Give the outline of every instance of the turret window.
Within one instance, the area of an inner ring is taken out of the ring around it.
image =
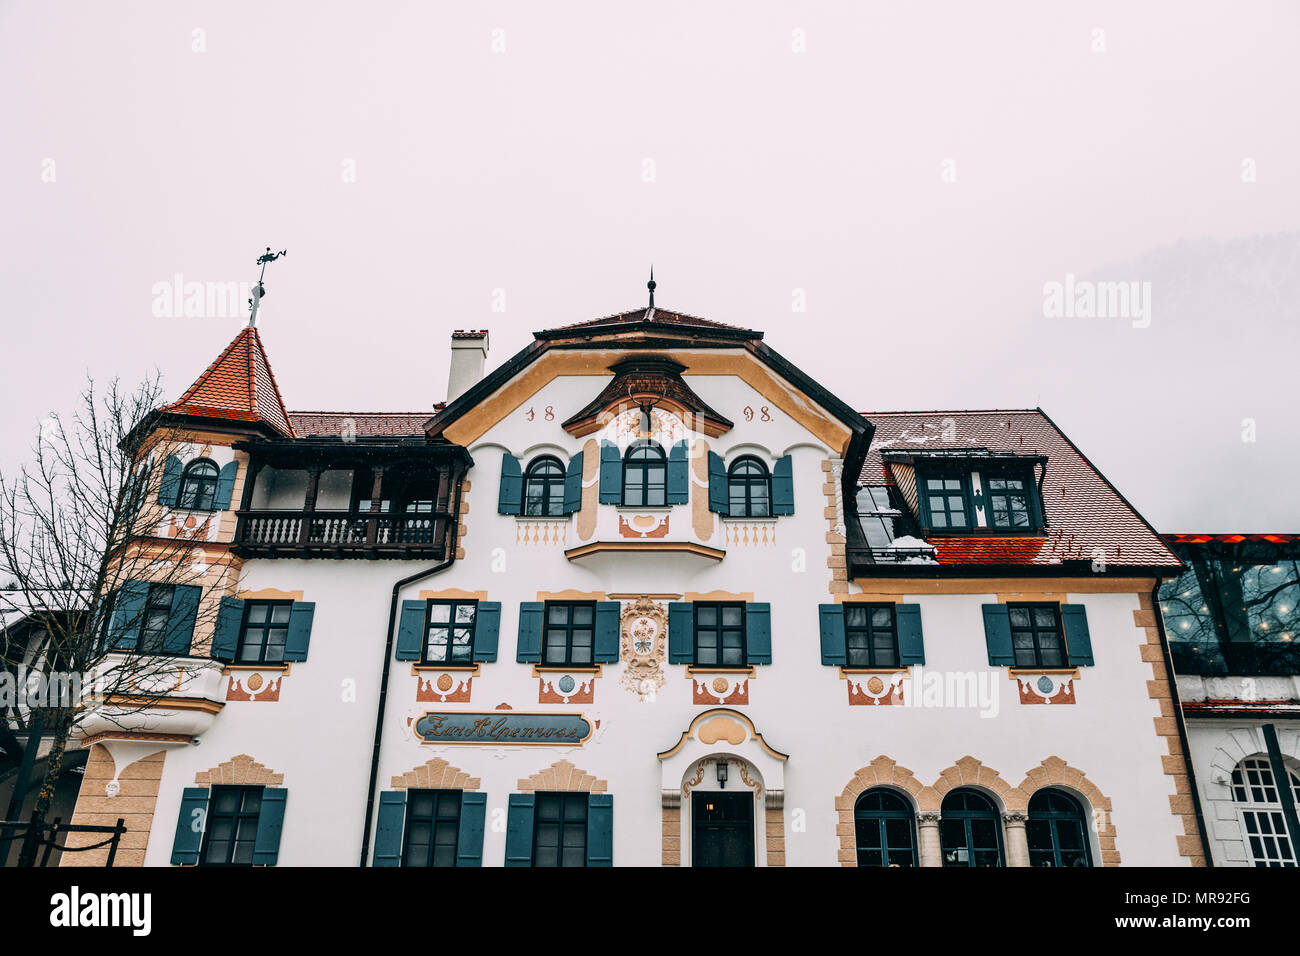
[[[214,510],[219,472],[215,464],[208,459],[198,459],[187,466],[182,477],[178,506],[185,509],[205,511]]]

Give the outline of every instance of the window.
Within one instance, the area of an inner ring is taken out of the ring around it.
[[[1059,668],[1068,666],[1068,657],[1062,635],[1058,604],[1015,604],[1007,605],[1016,667],[1029,667]]]
[[[943,866],[994,867],[1003,865],[999,814],[990,799],[977,791],[967,788],[959,788],[948,793],[942,801],[940,831]]]
[[[655,442],[639,442],[630,446],[624,457],[622,505],[630,507],[666,507],[667,473],[667,462],[663,449]]]
[[[534,821],[532,865],[538,867],[581,867],[587,864],[587,837],[588,793],[554,793],[542,792],[536,794]]]
[[[241,629],[236,659],[237,663],[266,664],[283,662],[292,605],[292,601],[248,601],[245,605],[245,614]]]
[[[695,666],[746,667],[745,608],[744,603],[714,603],[694,602]]]
[[[1258,867],[1297,867],[1297,856],[1288,835],[1276,780],[1270,762],[1265,757],[1251,757],[1243,759],[1234,769],[1231,780],[1234,801],[1240,809],[1246,843],[1252,863]],[[1300,777],[1288,770],[1294,800],[1300,805]]]
[[[174,585],[149,585],[149,587],[141,620],[137,649],[144,654],[151,654],[163,653],[174,594]],[[124,622],[129,627],[131,622]]]
[[[933,529],[965,530],[969,528],[967,509],[967,479],[964,475],[925,477],[924,482],[924,497],[929,517],[929,527]]]
[[[867,486],[859,489],[856,496],[857,511],[860,525],[868,545],[874,550],[888,549],[896,537],[896,526],[902,513],[890,501],[889,488],[882,486]]]
[[[730,517],[745,517],[754,518],[771,516],[771,479],[766,465],[760,459],[750,456],[738,458],[731,466],[728,473],[729,513]]]
[[[461,791],[415,789],[407,792],[405,826],[401,865],[405,867],[454,867],[456,863],[461,809]]]
[[[215,510],[215,502],[218,478],[218,469],[212,461],[205,459],[199,459],[192,462],[186,467],[182,476],[178,505],[182,508],[196,510]]]
[[[595,619],[595,602],[545,602],[545,625],[542,664],[557,666],[591,666],[594,661],[593,650]]]
[[[861,668],[895,668],[899,666],[899,656],[895,610],[892,604],[865,604],[849,603],[844,606],[846,646],[846,666]]]
[[[523,514],[527,516],[562,516],[564,512],[565,470],[557,459],[547,456],[534,460],[528,467],[524,482]]]
[[[898,794],[884,788],[876,788],[865,792],[859,796],[854,809],[857,856],[857,865],[861,867],[875,867],[890,866],[911,867],[917,865],[915,833],[913,815],[910,804]]]
[[[457,601],[431,600],[429,604],[422,663],[469,664],[473,662],[473,643],[478,601]]]
[[[1049,867],[1091,866],[1084,812],[1079,803],[1072,797],[1059,790],[1047,788],[1036,792],[1029,802],[1029,815],[1026,827],[1031,866]]]
[[[251,866],[262,803],[263,787],[250,787],[217,786],[212,788],[199,863],[206,866]]]
[[[1033,525],[1030,497],[1030,484],[1022,478],[992,477],[987,479],[987,494],[990,507],[989,516],[990,522],[993,527],[1005,529],[1030,529]]]

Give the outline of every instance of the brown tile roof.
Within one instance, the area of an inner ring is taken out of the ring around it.
[[[255,327],[245,327],[177,402],[164,407],[163,411],[204,418],[250,422],[263,422],[282,434],[292,437],[294,432],[259,335]]]
[[[338,437],[351,431],[356,437],[403,437],[424,435],[424,425],[432,415],[432,411],[408,412],[356,412],[295,411],[287,413],[298,437]]]
[[[973,536],[930,537],[940,564],[1054,565],[1064,561],[1092,561],[1098,548],[1109,566],[1178,566],[1180,562],[1152,528],[1041,410],[1014,410],[906,412],[864,412],[877,429],[860,477],[860,484],[882,485],[891,483],[882,452],[941,452],[946,448],[985,448],[989,451],[1048,456],[1042,494],[1049,532],[1043,537]]]
[[[673,326],[752,333],[756,337],[762,337],[760,333],[740,327],[682,313],[656,308],[643,307],[635,310],[561,326],[546,330],[548,334],[580,331],[619,325],[633,325],[644,322],[650,322]]]

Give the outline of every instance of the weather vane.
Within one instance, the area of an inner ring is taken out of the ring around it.
[[[268,245],[265,254],[261,255],[255,262],[262,267],[258,282],[252,289],[252,297],[248,300],[250,308],[249,327],[254,327],[260,302],[266,293],[263,283],[266,265],[287,254],[287,250],[282,250],[277,253],[273,253]]]

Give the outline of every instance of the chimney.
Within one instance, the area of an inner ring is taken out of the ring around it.
[[[446,401],[450,402],[456,399],[483,378],[488,347],[488,330],[454,330],[452,334],[451,353]]]

